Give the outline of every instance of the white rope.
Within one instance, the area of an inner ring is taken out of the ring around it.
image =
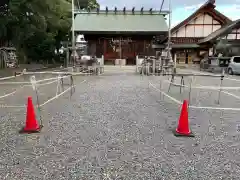
[[[11,79],[22,76],[24,74],[18,74],[20,75],[12,76],[11,76],[0,78],[0,80],[6,80]]]
[[[7,85],[22,84],[27,84],[28,85],[32,83],[30,82],[0,82],[0,85]],[[58,78],[59,77],[56,77],[52,78],[44,79],[36,81],[36,83],[39,83],[52,80],[57,80]],[[69,77],[71,75],[68,75],[66,76],[61,77],[64,79]]]
[[[222,86],[224,87],[216,86],[194,86],[190,87],[193,89],[199,89],[214,90],[239,90],[240,88],[240,87],[226,87]],[[177,83],[170,82],[169,80],[165,80],[163,81],[174,85],[177,86],[189,88],[191,88],[186,85],[182,85]]]
[[[81,75],[85,73],[86,72],[88,71],[78,72],[80,73],[68,72],[57,72],[49,71],[45,71],[43,72],[25,72],[22,74],[27,75],[42,74],[49,74],[64,75],[77,75],[75,74],[80,75]]]
[[[29,82],[0,82],[0,85],[12,85],[17,84],[15,85],[20,84],[32,84]]]
[[[85,70],[87,71],[77,72],[79,73],[69,72],[63,72],[49,71],[35,72],[23,72],[24,75],[28,75],[41,74],[49,74],[64,75],[71,75],[75,76],[80,75],[93,74],[88,72],[90,70]],[[94,69],[96,68],[92,68],[92,70]]]
[[[10,93],[2,95],[1,97],[0,95],[0,99],[10,96],[14,94],[18,91],[22,89],[24,86],[21,87],[14,91]]]
[[[234,111],[240,111],[240,108],[234,108],[220,107],[216,107],[200,106],[196,106],[190,105],[189,108],[196,109],[200,109],[215,110],[219,110]],[[162,94],[170,99],[177,104],[180,105],[182,104],[182,102],[176,99],[164,92],[159,89],[155,86],[149,81],[150,82],[148,82],[150,86],[151,86],[156,90],[160,92]]]
[[[44,71],[42,72],[26,72],[22,73],[25,75],[29,75],[42,74],[57,74],[55,75],[64,74],[72,74],[68,72],[62,72],[48,71]]]
[[[46,83],[39,84],[36,86],[43,86],[51,84],[57,82],[59,80],[53,80],[55,81],[51,81]],[[32,85],[28,85],[26,86],[30,86]]]
[[[29,87],[32,85],[26,85],[19,87],[19,88],[12,92],[7,94],[5,94],[1,96],[0,95],[0,99],[10,96],[18,92],[24,88],[25,87]],[[51,84],[57,81],[58,80],[56,80],[46,83],[40,84],[37,86],[43,86]]]
[[[12,105],[14,106],[8,105],[2,105],[1,103],[0,108],[26,108],[26,106],[16,106]]]
[[[75,85],[73,86],[72,86],[68,88],[64,91],[48,100],[39,106],[40,107],[42,107],[54,100],[61,96],[73,88],[77,86]],[[17,106],[5,105],[1,105],[0,103],[0,108],[26,108],[26,105],[22,106]],[[42,85],[46,85],[57,81],[59,80],[54,80],[56,81],[47,82],[49,83],[41,84]],[[79,83],[83,83],[87,81],[85,80],[82,81],[82,82]],[[12,94],[16,93],[17,92],[12,92]],[[25,87],[24,85],[22,88]]]
[[[153,87],[153,88],[161,93],[176,103],[180,105],[182,104],[181,101],[178,100],[170,96],[166,93],[162,91],[155,86],[150,82],[149,81],[149,85]]]
[[[52,80],[58,80],[58,77],[56,77],[52,78],[44,79],[36,81],[36,83],[38,83]],[[70,77],[70,75],[65,75],[67,76],[62,76],[62,80],[63,79]]]
[[[20,87],[14,91],[10,93],[0,96],[0,99],[13,95],[21,90],[25,87],[29,87],[32,85],[24,85]],[[43,86],[51,84],[56,82],[59,80],[53,80],[55,81],[51,81],[46,83],[38,84],[38,86]]]
[[[240,111],[240,108],[232,108],[218,107],[208,107],[194,106],[189,106],[189,108],[196,109],[200,109],[215,110],[219,110],[234,111]]]
[[[66,90],[59,94],[53,97],[45,102],[38,107],[41,107],[47,104],[61,96],[70,90],[72,90],[70,89],[76,87],[76,85],[74,85],[70,87],[66,89]],[[86,80],[83,80],[83,81],[78,84],[86,82]]]

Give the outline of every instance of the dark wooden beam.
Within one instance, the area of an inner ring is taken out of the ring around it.
[[[222,25],[220,24],[211,24],[207,23],[209,24],[186,24],[186,26],[195,26],[193,25],[199,26],[203,26],[208,25],[206,26],[210,25],[213,26],[211,25],[215,26],[213,25]]]

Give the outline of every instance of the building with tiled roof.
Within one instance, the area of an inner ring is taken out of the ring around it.
[[[88,41],[89,50],[89,54],[93,55],[100,56],[104,55],[104,64],[114,64],[116,59],[125,59],[127,64],[136,64],[136,55],[155,55],[155,49],[152,48],[152,43],[155,36],[166,38],[168,32],[168,28],[165,17],[169,13],[167,12],[154,11],[152,8],[145,10],[143,8],[139,10],[135,10],[135,8],[128,10],[126,8],[122,9],[116,9],[111,10],[106,7],[105,11],[97,9],[94,11],[82,11],[76,12],[75,23],[75,34],[84,34],[85,39]]]

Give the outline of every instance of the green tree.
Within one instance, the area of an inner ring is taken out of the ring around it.
[[[90,9],[95,9],[100,7],[99,3],[95,0],[89,0],[88,3],[87,8]]]
[[[1,0],[0,7],[0,38],[2,42],[7,42],[11,41],[13,44],[24,58],[26,60],[35,60],[35,61],[52,59],[54,56],[54,52],[55,48],[59,49],[62,41],[66,41],[71,27],[71,0],[13,0],[9,1],[9,7],[7,0],[4,4],[2,0]],[[95,8],[100,6],[95,0],[87,0],[87,8]],[[5,10],[1,10],[1,6],[5,6]]]
[[[54,50],[57,45],[68,33],[71,25],[70,20],[68,16],[71,5],[65,0],[36,0],[32,1],[28,0],[11,0],[9,6],[9,10],[8,14],[4,17],[0,17],[0,38],[6,40],[4,41],[10,40],[19,51],[31,60],[49,59],[53,57]]]
[[[95,9],[100,7],[98,2],[96,1],[98,0],[74,0],[75,7],[82,9]],[[72,0],[66,0],[70,3],[72,3]]]

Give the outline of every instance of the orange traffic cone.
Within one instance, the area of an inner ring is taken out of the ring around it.
[[[194,135],[192,133],[189,128],[188,115],[188,104],[187,100],[184,100],[183,103],[181,112],[179,120],[178,126],[175,132],[174,133],[175,136],[183,136],[194,137]]]
[[[20,133],[35,133],[40,132],[40,131],[42,127],[42,126],[39,125],[37,120],[36,120],[34,108],[32,101],[32,97],[28,97],[27,109],[26,122],[25,126],[21,131],[20,129]]]

